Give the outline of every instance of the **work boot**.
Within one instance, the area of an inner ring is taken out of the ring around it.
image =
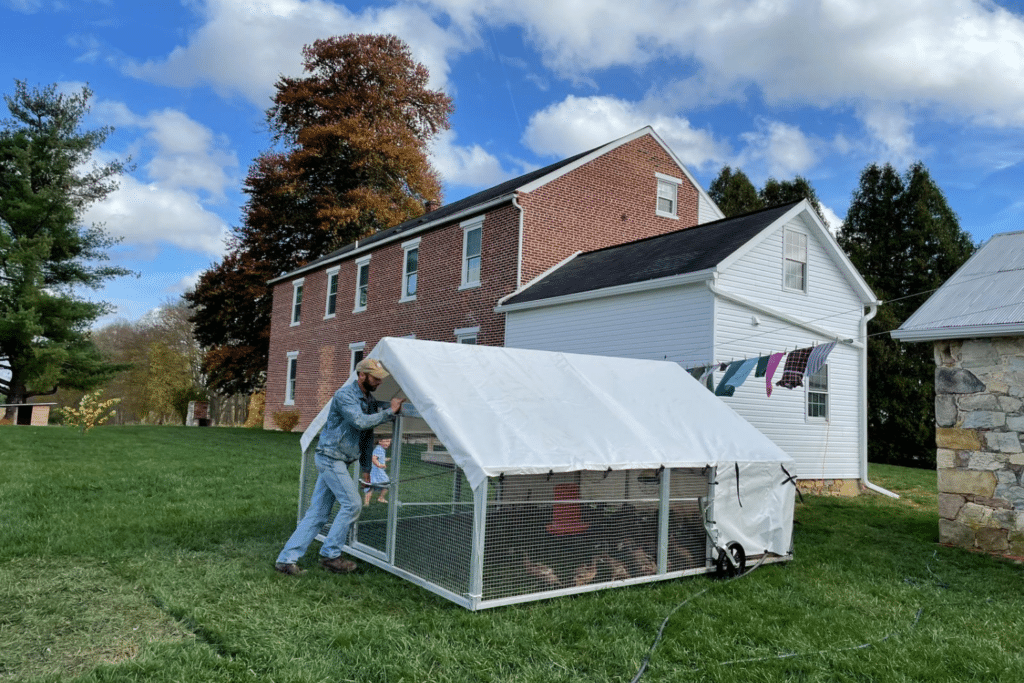
[[[284,574],[291,576],[300,576],[306,573],[306,570],[300,568],[297,564],[289,563],[276,562],[274,566],[275,570]]]
[[[358,565],[354,562],[343,558],[340,556],[336,558],[327,558],[321,557],[320,562],[321,566],[331,572],[341,574],[347,574],[355,571]]]

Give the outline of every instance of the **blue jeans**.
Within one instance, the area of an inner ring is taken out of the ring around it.
[[[342,555],[342,547],[346,542],[351,524],[360,516],[362,501],[356,482],[351,475],[346,462],[316,453],[314,461],[319,473],[310,502],[309,508],[277,558],[277,562],[291,564],[303,556],[316,535],[327,522],[335,500],[339,502],[340,508],[321,548],[320,553],[324,558],[333,559]]]

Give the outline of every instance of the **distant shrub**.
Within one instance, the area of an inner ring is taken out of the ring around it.
[[[101,425],[109,419],[112,415],[109,411],[120,402],[120,398],[109,399],[101,402],[102,389],[92,393],[88,393],[83,396],[77,408],[63,407],[62,412],[66,423],[78,426],[83,435],[95,426]]]
[[[259,391],[252,394],[249,399],[247,418],[244,424],[244,428],[262,429],[264,420],[265,398],[265,391]]]
[[[300,418],[299,411],[295,410],[290,411],[281,411],[273,414],[273,420],[279,429],[286,432],[291,432],[298,423]]]

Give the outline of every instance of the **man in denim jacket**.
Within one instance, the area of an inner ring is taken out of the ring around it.
[[[389,404],[375,400],[372,393],[389,374],[376,359],[364,359],[356,365],[357,381],[338,389],[332,398],[326,422],[321,432],[314,458],[318,473],[309,508],[276,560],[275,570],[291,576],[298,576],[306,572],[295,564],[305,553],[317,533],[328,520],[333,504],[337,499],[340,508],[320,550],[320,564],[327,570],[337,573],[350,573],[357,568],[356,562],[340,557],[350,527],[361,511],[362,501],[357,484],[349,472],[349,465],[357,459],[361,461],[360,470],[369,471],[369,457],[372,452],[373,428],[394,418],[400,411],[404,399],[393,398]]]

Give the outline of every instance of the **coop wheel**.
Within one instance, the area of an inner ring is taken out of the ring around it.
[[[716,563],[718,576],[728,578],[744,573],[746,566],[746,559],[745,552],[741,544],[737,542],[731,542],[725,547],[724,552],[720,551]]]

